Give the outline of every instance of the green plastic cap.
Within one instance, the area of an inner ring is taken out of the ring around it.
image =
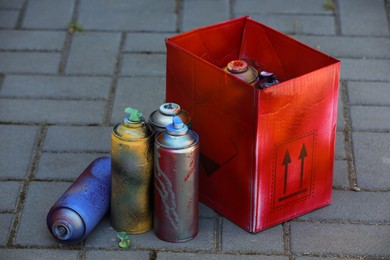
[[[129,107],[125,108],[124,112],[130,115],[127,117],[130,121],[134,122],[138,122],[142,121],[142,114],[138,109],[130,108],[132,107]]]

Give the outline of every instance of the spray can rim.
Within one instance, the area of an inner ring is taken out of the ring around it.
[[[159,110],[162,114],[167,115],[176,115],[180,113],[181,109],[179,105],[175,103],[169,102],[167,103],[165,103],[160,106]]]

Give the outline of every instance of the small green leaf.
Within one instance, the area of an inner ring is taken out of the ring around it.
[[[323,8],[328,11],[335,11],[335,5],[334,0],[326,0],[325,3],[324,5],[323,3]]]
[[[72,22],[73,23],[70,23],[68,27],[68,31],[71,33],[78,32],[82,32],[83,30],[83,26],[80,24]]]
[[[124,248],[130,248],[131,244],[131,241],[128,234],[127,233],[122,231],[117,234],[117,236],[121,241],[119,243],[119,247]]]

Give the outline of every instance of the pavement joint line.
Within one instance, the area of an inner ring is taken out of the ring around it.
[[[214,247],[216,252],[221,252],[222,250],[222,243],[223,225],[223,220],[217,213],[217,216],[213,217],[211,217],[215,219],[214,242]]]
[[[175,33],[177,33],[181,32],[182,27],[183,15],[183,0],[175,0],[175,4],[176,22],[176,29]]]
[[[22,5],[22,9],[21,7],[18,18],[16,24],[15,29],[19,29],[22,28],[24,20],[25,15],[27,8],[29,0],[24,0],[24,1]]]
[[[340,36],[343,35],[342,32],[341,20],[340,13],[340,9],[339,0],[333,0],[333,1],[335,7],[333,11],[334,15],[335,24],[335,28],[336,36]]]
[[[287,222],[282,223],[283,237],[283,244],[284,252],[288,257],[289,255],[289,259],[291,259],[291,236],[290,221],[285,221]]]
[[[390,35],[390,0],[384,0],[385,9],[386,11],[386,15],[388,23],[388,30]]]
[[[15,214],[10,227],[6,244],[7,246],[11,246],[15,244],[16,235],[20,222],[30,183],[30,181],[34,178],[37,168],[42,149],[43,144],[47,130],[47,126],[41,125],[36,137],[33,151],[31,156],[27,173],[22,183],[19,193],[17,203],[15,209]]]
[[[345,225],[357,225],[376,226],[390,226],[390,221],[377,221],[377,222],[349,220],[334,220],[328,219],[324,220],[312,219],[302,219],[298,217],[290,221],[292,222],[299,223],[305,223],[322,224],[326,224]]]

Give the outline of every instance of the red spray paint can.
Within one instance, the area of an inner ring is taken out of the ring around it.
[[[199,138],[197,134],[186,126],[178,116],[174,116],[172,124],[168,125],[166,129],[156,135],[154,147],[154,218],[154,232],[159,239],[170,242],[184,242],[192,239],[198,234],[198,207],[199,157]]]

